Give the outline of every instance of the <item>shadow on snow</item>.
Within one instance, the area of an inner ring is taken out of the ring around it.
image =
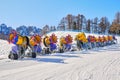
[[[72,53],[63,54],[65,53],[61,54],[56,54],[51,56],[55,56],[59,57],[72,58],[78,58],[80,56],[72,55],[70,54]]]
[[[31,60],[39,62],[43,62],[52,63],[59,63],[66,64],[64,61],[64,59],[54,58],[25,58],[21,60]]]

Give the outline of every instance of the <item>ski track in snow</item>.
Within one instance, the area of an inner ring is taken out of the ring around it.
[[[0,46],[0,80],[120,80],[120,44],[112,45],[107,47],[99,48],[91,50],[85,51],[80,51],[61,53],[57,53],[49,55],[37,56],[37,59],[27,58],[20,60],[11,60],[7,59],[7,56],[10,50],[12,45],[9,45],[6,41],[0,40],[0,44],[3,44],[1,45]],[[62,33],[65,34],[67,33]]]

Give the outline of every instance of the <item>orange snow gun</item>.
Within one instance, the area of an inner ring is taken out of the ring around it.
[[[40,35],[33,35],[35,36],[31,36],[30,39],[30,45],[32,46],[36,46],[34,45],[40,44],[42,39]]]
[[[67,35],[65,39],[66,40],[66,44],[67,42],[68,44],[73,42],[73,39],[71,35]]]
[[[53,33],[50,37],[50,43],[57,43],[57,36]]]

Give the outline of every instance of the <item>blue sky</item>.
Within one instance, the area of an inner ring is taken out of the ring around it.
[[[115,13],[119,11],[120,11],[120,0],[0,0],[0,24],[3,23],[8,24],[6,25],[11,26],[15,28],[21,25],[27,25],[25,26],[31,25],[39,27],[43,28],[42,27],[47,24],[49,25],[53,25],[57,26],[62,17],[64,17],[68,14],[72,14],[75,15],[80,14],[84,14],[88,20],[88,18],[94,19],[92,18],[97,17],[99,18],[103,16],[107,16],[111,22],[114,17],[115,17]]]

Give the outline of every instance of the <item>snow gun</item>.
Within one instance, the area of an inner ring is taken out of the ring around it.
[[[113,34],[113,43],[116,44],[117,43],[117,39]]]
[[[109,36],[108,34],[109,45],[116,44],[117,42],[117,38],[114,36]]]
[[[13,46],[11,51],[10,52],[8,56],[9,59],[16,60],[20,58],[20,59],[25,57],[25,56],[29,57],[36,58],[36,53],[32,51],[29,51],[29,55],[27,55],[26,56],[25,51],[30,48],[29,39],[27,36],[22,36],[18,34],[16,33],[18,32],[13,31],[15,32],[11,32],[9,35],[9,39],[8,37],[9,43],[11,43],[15,45]]]
[[[44,49],[44,53],[47,54],[56,52],[57,46],[56,45],[57,41],[57,37],[54,33],[50,36],[45,36],[45,38],[43,38],[43,43],[45,47]]]
[[[38,54],[42,53],[42,50],[41,45],[42,39],[40,35],[34,35],[30,37],[30,44],[33,52],[37,53]]]
[[[59,52],[61,53],[67,51],[69,51],[71,49],[71,45],[73,41],[73,40],[72,36],[68,34],[66,37],[61,37],[60,40],[60,47]]]
[[[77,43],[77,47],[79,50],[83,49],[87,49],[87,43],[88,41],[84,32],[80,33],[78,33],[75,38],[75,39]]]

